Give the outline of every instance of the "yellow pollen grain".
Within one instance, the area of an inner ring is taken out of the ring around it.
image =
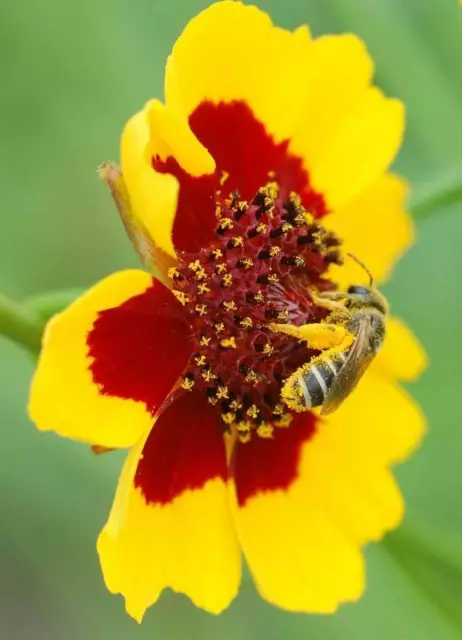
[[[195,278],[199,281],[207,278],[206,271],[202,268],[195,272]]]
[[[275,274],[270,274],[268,278],[268,281],[274,284],[278,284],[280,281],[279,277]]]
[[[224,331],[225,329],[224,323],[220,322],[215,324],[215,329],[217,332],[218,333]]]
[[[264,205],[267,209],[268,208],[274,204],[273,198],[269,196],[266,196],[264,199]]]
[[[301,198],[299,194],[297,192],[291,191],[289,195],[289,196],[290,201],[294,204],[295,207],[300,207],[301,205]]]
[[[246,412],[248,416],[254,419],[255,419],[258,417],[259,413],[259,411],[256,405],[252,405]]]
[[[196,261],[189,263],[188,268],[194,272],[199,271],[197,270],[202,269],[202,266],[199,260],[197,259]]]
[[[235,413],[232,412],[222,413],[222,421],[229,425],[233,423],[235,419]]]
[[[270,180],[274,180],[274,179],[276,176],[276,171],[274,170],[270,170],[267,175]]]
[[[226,171],[224,169],[221,173],[221,176],[219,181],[221,186],[224,186],[225,183],[229,177],[230,174]]]
[[[245,380],[248,382],[254,382],[258,380],[259,379],[258,376],[255,371],[251,370],[250,369],[246,375]]]
[[[248,202],[246,201],[240,201],[238,205],[238,209],[242,212],[245,212],[248,208]]]
[[[270,355],[274,352],[274,348],[271,344],[267,343],[264,346],[263,350],[263,354],[266,355]]]
[[[254,300],[257,302],[262,303],[266,300],[265,299],[261,291],[259,291],[254,296]]]
[[[233,301],[224,301],[223,305],[228,312],[234,311],[238,310],[237,309],[236,303],[232,300]]]
[[[237,410],[243,407],[241,402],[237,400],[233,400],[230,404],[230,408],[234,410]]]
[[[176,267],[170,267],[167,272],[168,278],[173,279],[179,276],[180,275]]]
[[[225,338],[220,341],[220,345],[225,348],[237,349],[235,339],[233,336],[229,338]]]
[[[191,391],[194,386],[194,381],[188,378],[186,378],[181,385],[181,386],[184,390]]]
[[[227,264],[225,263],[221,263],[217,265],[217,273],[220,274],[221,274],[227,271]]]
[[[285,410],[283,405],[281,403],[277,403],[274,407],[273,410],[273,414],[278,415],[283,415]]]
[[[180,303],[184,306],[189,300],[189,297],[184,292],[173,289],[172,292]]]
[[[282,229],[283,233],[287,233],[289,231],[293,228],[292,225],[287,222],[284,222],[282,225]]]
[[[205,304],[199,304],[195,306],[195,310],[201,317],[207,314],[207,308]]]
[[[217,248],[217,249],[212,250],[212,256],[216,259],[223,257],[223,253],[221,249]]]
[[[219,386],[217,390],[217,396],[216,394],[217,399],[228,399],[229,395],[229,391],[227,387],[223,386]]]
[[[249,317],[244,317],[240,322],[240,326],[243,328],[250,328],[253,326],[253,322],[251,318]]]
[[[305,260],[303,256],[299,255],[298,254],[295,258],[295,266],[300,267],[305,265]]]
[[[232,219],[228,217],[226,218],[221,219],[220,224],[220,228],[223,230],[228,230],[233,228],[234,224]]]
[[[201,372],[201,375],[205,382],[209,383],[216,379],[217,376],[210,370],[206,370]]]
[[[272,425],[268,423],[263,423],[257,427],[257,434],[259,437],[266,438],[273,438],[274,429]]]
[[[198,367],[203,366],[206,364],[206,359],[205,355],[201,354],[201,355],[195,357],[195,362]]]
[[[233,278],[231,274],[226,274],[221,281],[221,282],[224,287],[228,287],[232,285],[233,279]]]
[[[273,257],[277,256],[281,251],[281,248],[277,246],[272,246],[270,250],[270,256]]]
[[[217,203],[215,209],[215,214],[217,219],[220,219],[222,214],[222,205],[219,203]]]
[[[200,283],[198,286],[197,291],[199,295],[202,295],[210,291],[210,288],[204,283]]]
[[[249,431],[247,432],[243,432],[245,433],[239,432],[238,435],[239,441],[244,444],[249,442],[251,439],[251,432]]]
[[[285,321],[287,321],[289,314],[288,310],[283,310],[278,313],[278,319]]]
[[[285,428],[289,427],[293,419],[293,416],[289,413],[285,413],[277,422],[274,426],[281,428]]]
[[[250,258],[244,258],[242,262],[243,266],[247,269],[249,269],[253,267],[254,265],[254,263],[252,259]]]
[[[209,397],[208,400],[209,403],[214,406],[217,404],[217,398],[211,397]]]
[[[208,347],[210,343],[212,337],[202,336],[200,340],[199,344],[204,347]]]
[[[238,432],[245,433],[249,432],[251,429],[251,424],[249,421],[245,420],[243,421],[242,421],[237,424],[237,428]]]
[[[238,236],[233,239],[234,248],[238,247],[242,247],[244,243],[244,239],[242,236]]]
[[[259,233],[263,233],[267,231],[267,226],[265,223],[261,222],[257,224],[256,231]]]

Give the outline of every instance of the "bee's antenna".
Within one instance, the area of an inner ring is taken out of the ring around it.
[[[369,287],[373,285],[374,281],[372,274],[370,271],[362,261],[353,254],[352,253],[348,253],[345,255],[347,255],[351,258],[358,264],[359,264],[368,275],[370,279]]]

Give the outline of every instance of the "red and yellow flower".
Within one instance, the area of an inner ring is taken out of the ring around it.
[[[112,511],[98,541],[98,552],[108,590],[125,595],[127,612],[139,620],[167,586],[190,597],[196,605],[216,614],[228,606],[239,590],[242,552],[263,598],[289,611],[333,613],[340,603],[358,600],[364,589],[363,547],[400,523],[404,504],[389,467],[410,455],[422,436],[424,420],[420,410],[398,383],[418,377],[426,358],[408,329],[398,319],[389,318],[385,345],[356,390],[336,412],[325,417],[316,412],[293,413],[280,399],[284,380],[319,352],[291,335],[270,331],[274,321],[297,326],[321,320],[327,314],[311,294],[357,281],[364,276],[353,260],[342,265],[344,252],[357,254],[381,282],[413,237],[412,224],[404,209],[406,184],[387,170],[402,141],[404,107],[371,84],[373,64],[362,42],[352,35],[312,38],[306,26],[291,32],[273,26],[268,16],[257,8],[226,0],[210,7],[190,22],[174,46],[166,67],[165,104],[153,99],[129,121],[122,136],[121,173],[111,164],[102,168],[132,240],[149,268],[156,268],[157,278],[142,270],[122,271],[106,278],[49,323],[31,393],[30,414],[38,427],[105,448],[131,448],[121,475]]]

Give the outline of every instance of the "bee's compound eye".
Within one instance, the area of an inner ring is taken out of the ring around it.
[[[367,288],[363,286],[357,285],[351,285],[348,289],[347,293],[352,294],[366,295],[370,294],[370,290]]]

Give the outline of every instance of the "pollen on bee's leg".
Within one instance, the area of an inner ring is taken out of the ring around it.
[[[351,341],[352,337],[346,329],[341,325],[325,323],[315,323],[298,326],[283,324],[271,323],[269,327],[271,331],[284,333],[292,336],[298,340],[306,342],[311,349],[319,350],[323,350],[338,346],[342,346],[346,348]]]

